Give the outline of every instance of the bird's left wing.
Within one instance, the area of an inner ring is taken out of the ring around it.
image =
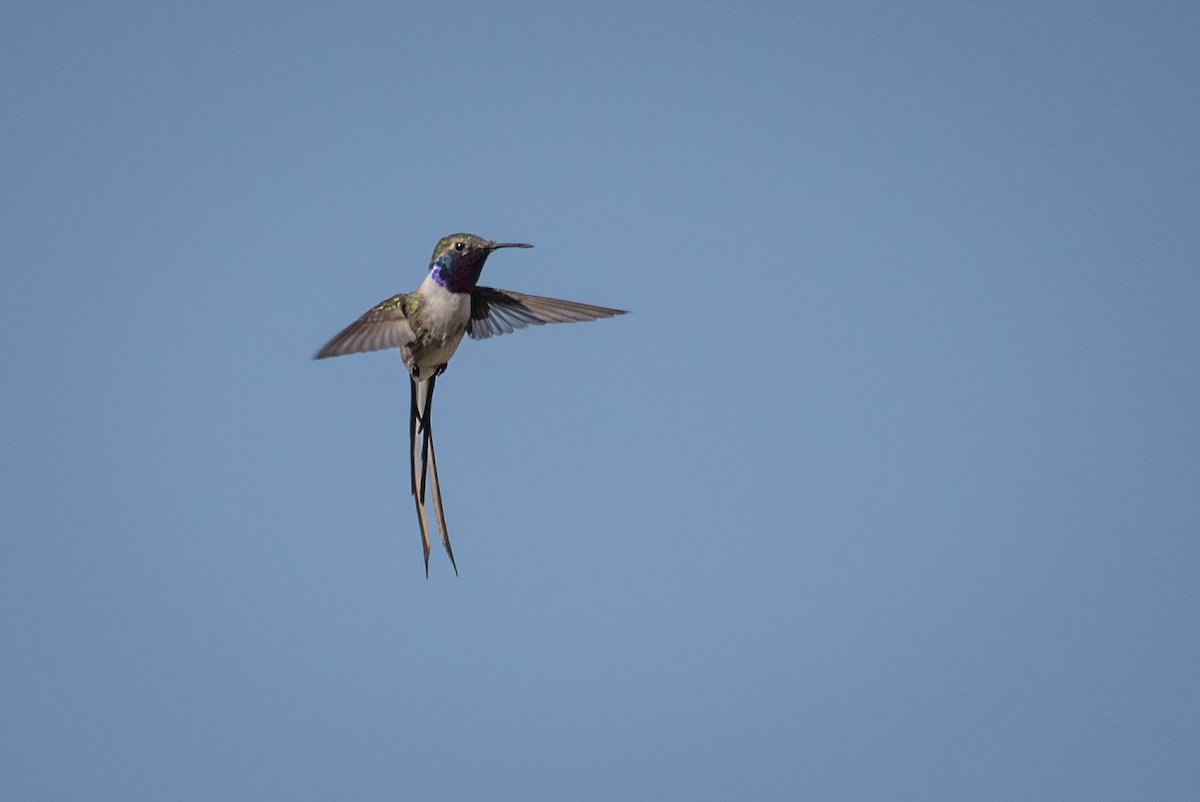
[[[400,294],[381,302],[366,312],[361,317],[330,340],[316,355],[316,359],[391,348],[399,348],[413,341],[415,337],[406,315],[407,294]]]
[[[578,322],[607,318],[627,313],[621,310],[485,287],[478,287],[472,292],[471,307],[471,317],[468,326],[469,337],[477,340],[512,332],[518,328],[549,323]]]

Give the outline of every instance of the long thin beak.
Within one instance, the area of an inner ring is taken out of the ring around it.
[[[489,250],[494,250],[504,248],[530,248],[535,247],[531,244],[525,243],[502,243],[492,242],[489,246]]]

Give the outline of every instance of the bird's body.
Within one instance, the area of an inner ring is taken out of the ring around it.
[[[427,276],[415,292],[397,295],[379,303],[328,342],[316,355],[316,359],[398,347],[411,380],[410,407],[411,487],[416,504],[427,573],[430,548],[425,502],[425,487],[431,487],[437,521],[445,551],[458,572],[445,523],[430,424],[430,411],[434,385],[467,333],[474,339],[483,339],[532,324],[593,320],[625,313],[620,310],[476,286],[485,261],[492,251],[508,247],[532,248],[525,243],[496,243],[468,233],[445,236],[435,248]]]
[[[446,365],[459,346],[467,330],[471,312],[471,295],[467,293],[454,293],[437,284],[432,276],[427,276],[415,293],[405,297],[410,306],[407,316],[415,337],[414,341],[401,348],[402,357],[412,376],[419,379],[428,377],[440,367]]]

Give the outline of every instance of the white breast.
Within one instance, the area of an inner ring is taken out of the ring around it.
[[[462,339],[470,316],[471,294],[450,292],[427,276],[418,291],[422,301],[420,312],[419,341],[413,349],[405,349],[405,359],[411,370],[414,359],[420,369],[419,375],[423,376],[449,361]]]

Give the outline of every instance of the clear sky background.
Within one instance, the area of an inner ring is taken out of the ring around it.
[[[0,797],[7,799],[1197,799],[1200,788],[1200,8],[1194,3],[560,4],[6,3],[0,11],[0,529]],[[629,309],[630,316],[464,343],[438,388],[439,464],[461,577],[436,550],[425,580],[406,470],[407,379],[395,353],[311,361],[319,345],[379,299],[417,287],[437,238],[460,229],[538,247],[498,253],[485,267],[484,284]]]

